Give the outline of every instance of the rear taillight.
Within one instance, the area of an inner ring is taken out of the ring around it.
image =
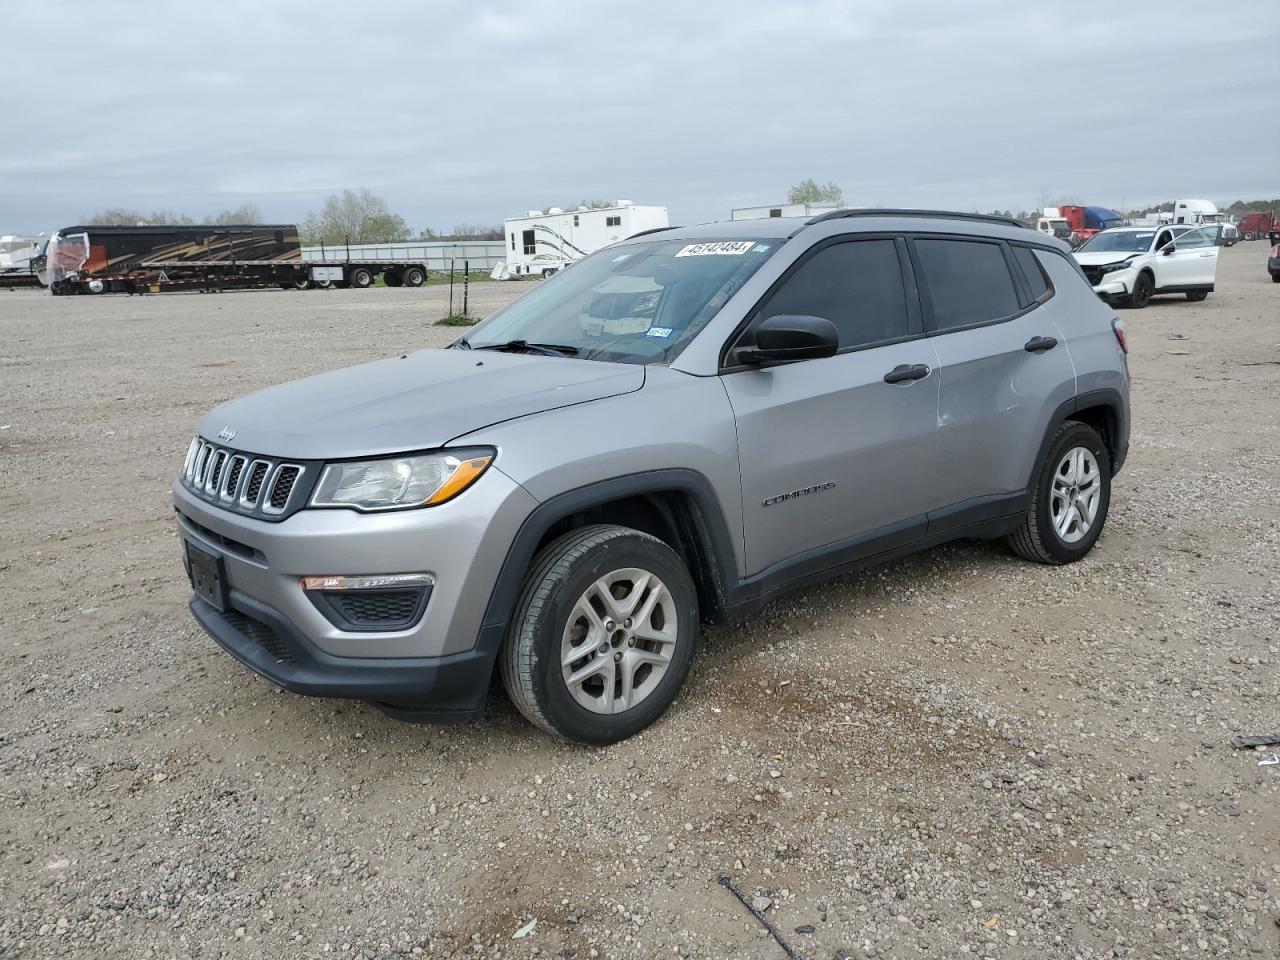
[[[1269,254],[1270,258],[1280,258],[1280,243],[1272,247]]]
[[[1126,332],[1124,322],[1118,317],[1112,319],[1112,327],[1115,338],[1123,353],[1128,353]]]

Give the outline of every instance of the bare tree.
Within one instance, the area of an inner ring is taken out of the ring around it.
[[[345,242],[360,243],[392,242],[407,239],[411,233],[404,218],[390,212],[384,200],[365,188],[358,191],[346,190],[328,197],[319,213],[312,212],[300,227],[300,238],[304,244],[337,244]]]
[[[213,225],[252,224],[261,223],[263,219],[261,212],[255,204],[247,203],[236,208],[224,210],[214,215],[205,217],[203,223]]]
[[[811,178],[807,178],[789,189],[787,197],[787,203],[818,203],[840,205],[844,203],[842,189],[833,181],[821,186]]]

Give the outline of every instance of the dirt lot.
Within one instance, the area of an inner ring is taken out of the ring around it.
[[[960,543],[793,595],[737,628],[708,630],[684,696],[654,729],[610,750],[568,748],[527,727],[495,691],[486,723],[454,727],[404,726],[363,705],[282,695],[224,655],[190,620],[167,488],[198,419],[214,403],[284,379],[449,341],[458,331],[431,327],[448,294],[439,288],[55,299],[32,292],[0,293],[0,957],[311,957],[315,956],[784,957],[716,878],[728,872],[804,957],[1277,956],[1280,941],[1280,768],[1228,745],[1232,734],[1280,732],[1280,286],[1269,283],[1261,243],[1223,251],[1217,292],[1201,305],[1173,298],[1127,314],[1135,384],[1133,448],[1098,549],[1067,570],[1027,565],[991,543]],[[520,292],[511,284],[477,284],[472,293],[485,310]]]

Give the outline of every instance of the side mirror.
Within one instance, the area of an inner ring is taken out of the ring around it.
[[[739,347],[735,352],[735,359],[741,363],[759,365],[829,357],[837,353],[839,346],[839,333],[831,321],[821,317],[798,315],[777,315],[765,319],[753,329],[754,344]]]
[[[1176,251],[1176,244],[1171,242],[1165,246],[1162,250],[1162,254],[1167,256],[1170,255]]]

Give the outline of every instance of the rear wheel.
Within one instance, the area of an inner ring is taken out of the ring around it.
[[[395,271],[386,271],[383,276],[385,285],[389,287],[397,287],[401,286],[403,282],[403,278],[401,274]]]
[[[550,268],[542,269],[542,275],[543,279],[548,279],[555,274],[556,270]]]
[[[1247,241],[1252,241],[1256,239],[1254,232],[1246,231],[1243,238]]]
[[[1193,302],[1202,302],[1208,297],[1208,291],[1200,290],[1195,291],[1188,291],[1186,294],[1186,300]]]
[[[1129,298],[1129,306],[1133,308],[1143,308],[1147,306],[1154,291],[1154,281],[1150,272],[1142,271],[1135,280],[1134,287]]]
[[[367,288],[373,284],[373,273],[367,268],[359,267],[350,271],[348,278],[348,282],[350,286],[358,288]]]
[[[688,674],[699,630],[695,585],[683,561],[667,544],[647,534],[621,526],[595,525],[572,531],[544,548],[527,575],[500,657],[503,683],[512,701],[528,720],[546,731],[580,744],[605,745],[630,737],[659,718],[674,699]]]
[[[311,280],[304,278],[303,278],[292,281],[292,288],[299,290],[305,290],[311,288]]]
[[[1022,526],[1007,539],[1013,550],[1024,559],[1049,564],[1064,564],[1079,560],[1090,551],[1101,533],[1109,508],[1111,473],[1110,457],[1100,435],[1088,424],[1067,420],[1058,430],[1050,444],[1033,492],[1032,502]]]
[[[412,266],[405,269],[403,273],[403,281],[405,286],[417,288],[421,286],[424,282],[426,278],[425,271],[420,267]]]

